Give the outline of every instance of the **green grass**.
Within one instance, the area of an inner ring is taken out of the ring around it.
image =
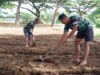
[[[100,35],[96,35],[95,37],[100,37]]]
[[[98,28],[94,28],[94,36],[96,37],[100,37],[100,29]]]

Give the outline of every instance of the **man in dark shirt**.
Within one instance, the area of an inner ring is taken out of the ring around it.
[[[80,16],[74,15],[70,17],[68,17],[64,14],[61,14],[59,17],[59,19],[64,25],[65,23],[64,32],[61,38],[57,44],[53,49],[54,50],[55,50],[65,42],[67,42],[67,40],[71,38],[75,33],[77,31],[78,31],[76,36],[75,45],[75,49],[76,57],[75,58],[76,62],[80,62],[79,54],[80,52],[80,43],[82,40],[83,38],[85,41],[85,54],[84,59],[80,64],[80,65],[84,65],[87,64],[87,60],[90,49],[89,45],[90,41],[93,41],[93,37],[94,37],[93,33],[93,29],[92,24],[88,21],[84,19]],[[69,29],[72,29],[72,31],[68,34]]]
[[[28,23],[24,28],[24,33],[26,40],[26,47],[29,47],[29,43],[31,38],[33,37],[33,32],[32,34],[35,24],[38,24],[39,23],[39,19],[35,19],[34,21]],[[32,40],[31,39],[31,41],[32,41]]]

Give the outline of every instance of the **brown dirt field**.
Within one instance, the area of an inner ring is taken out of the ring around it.
[[[91,45],[91,51],[89,56],[88,65],[84,66],[80,66],[73,61],[75,55],[74,50],[74,38],[69,40],[68,43],[64,44],[62,47],[50,54],[44,59],[47,61],[43,62],[39,61],[38,59],[38,55],[43,55],[53,47],[59,39],[60,35],[55,35],[55,34],[53,35],[37,35],[36,37],[37,45],[36,47],[26,48],[25,47],[25,40],[23,36],[21,35],[0,35],[0,75],[100,75],[100,44],[95,42],[92,42]],[[83,59],[84,53],[84,44],[83,41],[81,45],[82,48],[81,53],[81,57],[79,58]]]

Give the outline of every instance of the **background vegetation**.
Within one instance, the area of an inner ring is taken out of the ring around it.
[[[6,21],[5,17],[6,18],[13,18],[15,19],[15,23],[16,25],[20,25],[20,23],[26,23],[36,18],[36,17],[41,19],[42,23],[45,24],[51,24],[51,26],[54,26],[56,24],[60,24],[60,23],[57,19],[58,15],[62,13],[64,13],[69,16],[75,14],[79,15],[90,20],[94,25],[95,27],[100,28],[100,0],[2,0],[0,3],[0,21],[1,23],[4,19]],[[9,14],[9,12],[5,10],[13,11],[11,10],[17,11],[13,14]],[[22,11],[23,10],[25,11]]]

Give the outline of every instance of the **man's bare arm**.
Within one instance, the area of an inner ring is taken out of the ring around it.
[[[75,25],[72,30],[66,38],[65,41],[66,39],[66,41],[74,35],[77,30],[78,26],[79,25]]]
[[[34,36],[33,33],[33,29],[30,30],[30,31],[32,35],[32,38]]]
[[[62,36],[61,37],[61,38],[54,48],[52,49],[55,50],[63,44],[65,40],[67,33],[68,32],[64,32]]]

